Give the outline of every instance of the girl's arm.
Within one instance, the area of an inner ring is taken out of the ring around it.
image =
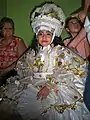
[[[81,30],[71,43],[70,42],[68,46],[70,47],[68,48],[74,48],[86,37],[86,33],[84,28],[81,29]]]

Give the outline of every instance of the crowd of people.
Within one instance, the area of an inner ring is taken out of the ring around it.
[[[9,114],[6,116],[0,114],[0,118],[3,120],[13,119],[22,120],[90,120],[90,99],[89,95],[90,91],[89,88],[90,84],[89,80],[90,72],[89,68],[90,56],[90,10],[89,12],[90,6],[86,4],[88,3],[90,4],[88,0],[86,0],[84,10],[80,12],[75,15],[70,15],[70,17],[66,18],[64,13],[62,9],[53,2],[46,2],[34,8],[30,14],[30,22],[34,35],[32,42],[29,48],[25,45],[24,40],[20,37],[16,36],[14,30],[15,32],[14,22],[11,18],[5,17],[0,20],[0,113]],[[69,37],[67,37],[63,40],[61,36],[63,29],[65,29],[69,35]]]

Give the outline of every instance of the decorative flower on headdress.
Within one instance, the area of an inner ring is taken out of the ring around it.
[[[34,12],[32,14],[31,19],[31,23],[33,30],[36,34],[41,30],[43,29],[44,30],[54,31],[55,36],[59,37],[60,36],[65,24],[65,16],[61,8],[55,5],[56,4],[47,3],[42,6],[37,8],[36,8]]]

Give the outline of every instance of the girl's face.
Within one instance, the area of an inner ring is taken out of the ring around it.
[[[5,23],[3,29],[2,28],[3,36],[6,37],[11,37],[13,34],[13,29],[11,24],[9,23]]]
[[[40,30],[42,31],[39,31],[37,37],[38,43],[44,47],[50,45],[51,43],[53,34],[49,31],[44,30]]]
[[[78,33],[79,32],[81,27],[77,20],[75,19],[71,19],[68,23],[68,28],[70,33]]]

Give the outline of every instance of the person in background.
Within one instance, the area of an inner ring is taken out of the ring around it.
[[[84,96],[84,100],[85,104],[89,111],[90,113],[90,62],[89,60],[88,73],[85,85]],[[86,17],[84,26],[87,34],[87,38],[90,43],[90,4],[89,6]]]
[[[23,40],[22,39],[22,38],[15,36],[14,33],[15,29],[14,22],[11,18],[7,17],[3,17],[0,21],[0,32],[1,36],[0,41],[0,85],[1,85],[6,82],[6,79],[10,76],[16,74],[16,73],[14,69],[14,68],[16,65],[17,61],[21,55],[25,52],[26,48],[27,48]]]
[[[90,46],[86,36],[86,32],[84,28],[83,24],[80,19],[79,19],[75,16],[71,16],[66,19],[66,24],[65,28],[67,32],[68,32],[70,36],[69,37],[64,39],[64,45],[73,50],[78,54],[85,59],[89,59],[90,53]]]
[[[90,44],[90,4],[88,10],[85,20],[84,27],[87,34],[87,38]]]

